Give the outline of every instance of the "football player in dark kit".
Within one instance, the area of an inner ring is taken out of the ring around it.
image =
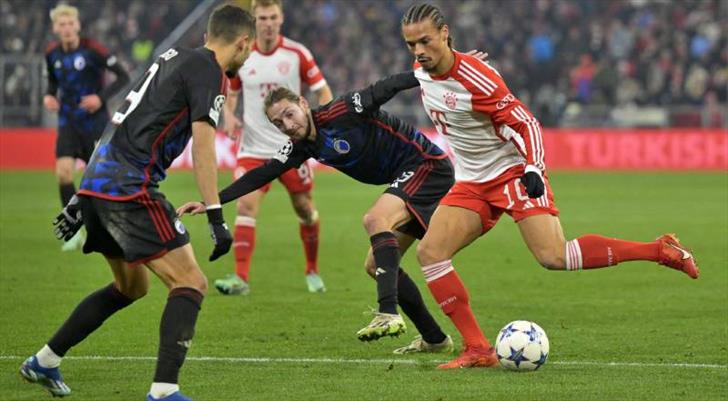
[[[46,51],[46,59],[48,80],[47,91],[43,99],[44,106],[51,112],[58,112],[58,134],[56,142],[56,175],[58,182],[62,207],[67,204],[75,192],[73,177],[74,165],[77,158],[88,163],[95,146],[110,119],[106,107],[106,101],[129,83],[129,76],[114,56],[110,54],[106,48],[93,39],[79,37],[80,25],[77,8],[61,3],[49,12],[53,27],[58,40],[49,44]],[[83,236],[80,231],[73,239],[63,244],[62,250],[67,251],[79,249],[83,244]],[[116,80],[104,88],[104,76],[106,69],[116,74]]]
[[[401,90],[419,85],[411,73],[388,77],[362,90],[351,92],[315,110],[311,110],[306,99],[285,88],[277,88],[267,95],[264,107],[269,120],[291,140],[264,166],[251,170],[220,193],[220,201],[224,204],[257,189],[292,168],[296,168],[309,158],[313,158],[346,174],[362,183],[389,186],[364,216],[363,224],[370,237],[371,247],[365,263],[366,270],[377,282],[379,308],[370,324],[356,334],[361,341],[375,340],[385,336],[397,336],[406,330],[405,323],[397,311],[397,302],[422,335],[406,346],[398,349],[394,353],[453,351],[452,339],[443,332],[427,309],[415,283],[399,266],[401,256],[417,238],[422,238],[435,208],[454,182],[452,165],[444,152],[411,126],[381,110],[380,106]],[[191,201],[178,209],[178,214],[204,212],[204,204]]]
[[[207,205],[207,216],[215,245],[210,260],[214,260],[229,251],[233,239],[224,222],[217,189],[217,167],[215,149],[215,130],[224,101],[227,84],[226,72],[237,72],[249,54],[255,31],[254,18],[237,6],[225,5],[216,9],[208,20],[206,46],[195,49],[173,48],[161,55],[129,94],[125,103],[113,117],[114,126],[104,135],[84,174],[79,191],[56,219],[56,235],[67,240],[84,224],[89,234],[83,252],[100,252],[106,257],[114,276],[114,282],[86,297],[41,350],[22,364],[20,372],[27,381],[39,383],[55,396],[64,396],[70,393],[58,369],[63,355],[101,326],[106,319],[145,295],[149,287],[148,268],[168,286],[169,293],[160,324],[160,341],[155,377],[146,401],[189,401],[178,389],[178,374],[193,336],[198,313],[207,288],[207,281],[196,260],[185,228],[176,217],[174,208],[158,190],[158,183],[165,178],[166,170],[193,136],[194,171],[200,193]]]

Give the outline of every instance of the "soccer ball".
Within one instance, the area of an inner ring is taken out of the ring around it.
[[[534,322],[521,320],[517,320],[507,324],[498,334],[496,342],[496,353],[501,365],[509,370],[522,371],[532,371],[537,369],[546,362],[549,352],[549,341],[544,330]]]

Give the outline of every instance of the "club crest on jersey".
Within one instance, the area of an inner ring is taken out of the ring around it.
[[[457,104],[457,95],[453,92],[446,92],[443,97],[444,97],[445,105],[450,109],[455,109]]]
[[[350,145],[346,140],[340,139],[336,139],[334,142],[333,146],[335,151],[340,154],[348,154],[351,149]]]
[[[284,75],[289,73],[291,67],[290,63],[289,63],[285,61],[282,61],[277,64],[277,68],[280,73]]]
[[[174,224],[175,228],[178,233],[183,235],[186,233],[186,229],[184,225],[179,219],[175,219]]]
[[[77,70],[83,70],[86,64],[85,58],[84,57],[79,55],[80,56],[75,57],[73,62],[74,64],[74,68]]]

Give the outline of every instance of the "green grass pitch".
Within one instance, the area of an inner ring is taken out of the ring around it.
[[[181,375],[182,390],[196,400],[418,400],[719,400],[728,398],[728,173],[576,173],[554,172],[551,178],[567,239],[589,233],[646,241],[666,232],[675,232],[695,252],[703,274],[696,282],[681,273],[649,263],[627,263],[615,268],[586,272],[548,272],[538,266],[521,241],[516,226],[506,216],[494,230],[455,257],[455,265],[470,291],[474,312],[491,340],[505,323],[518,319],[534,320],[547,331],[552,345],[548,363],[538,372],[521,374],[495,369],[438,371],[433,368],[443,355],[394,356],[391,351],[414,337],[412,324],[404,337],[363,344],[353,334],[370,319],[361,312],[376,304],[375,286],[362,269],[368,241],[360,217],[383,189],[359,184],[339,174],[318,173],[314,195],[323,221],[319,264],[329,292],[309,295],[305,289],[302,246],[298,237],[298,224],[282,186],[276,184],[263,203],[252,270],[252,293],[246,297],[222,297],[213,288],[204,302],[192,348]],[[41,347],[81,298],[112,279],[101,256],[61,252],[51,232],[50,222],[59,210],[57,190],[51,172],[1,172],[0,177],[0,401],[51,399],[40,387],[24,383],[16,371],[23,359]],[[112,318],[68,355],[61,368],[73,392],[69,400],[143,400],[153,375],[159,321],[167,292],[155,277],[149,295]],[[233,270],[232,254],[215,263],[206,262],[211,246],[204,216],[185,218],[198,259],[210,281]],[[173,172],[161,188],[175,205],[199,197],[190,172]],[[403,266],[419,285],[437,320],[461,343],[454,328],[433,303],[412,252],[403,259]],[[234,206],[226,206],[227,222],[233,223]],[[222,173],[221,182],[229,182],[229,173]]]

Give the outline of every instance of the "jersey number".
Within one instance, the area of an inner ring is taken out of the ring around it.
[[[125,120],[127,116],[133,112],[139,104],[151,81],[159,70],[160,66],[159,64],[155,62],[147,70],[141,83],[128,94],[123,105],[119,109],[112,118],[112,123],[119,125]],[[159,57],[167,61],[176,56],[179,53],[174,49],[170,49]]]
[[[447,122],[445,117],[445,113],[441,111],[430,109],[429,111],[430,117],[434,124],[438,132],[442,135],[448,135],[447,128]]]
[[[506,196],[509,202],[505,209],[511,209],[515,204],[513,199],[513,194],[521,202],[527,202],[524,208],[525,209],[532,207],[527,201],[529,200],[529,196],[521,192],[520,178],[516,178],[516,179],[510,182],[505,184],[503,192]],[[511,192],[513,192],[512,196]]]

